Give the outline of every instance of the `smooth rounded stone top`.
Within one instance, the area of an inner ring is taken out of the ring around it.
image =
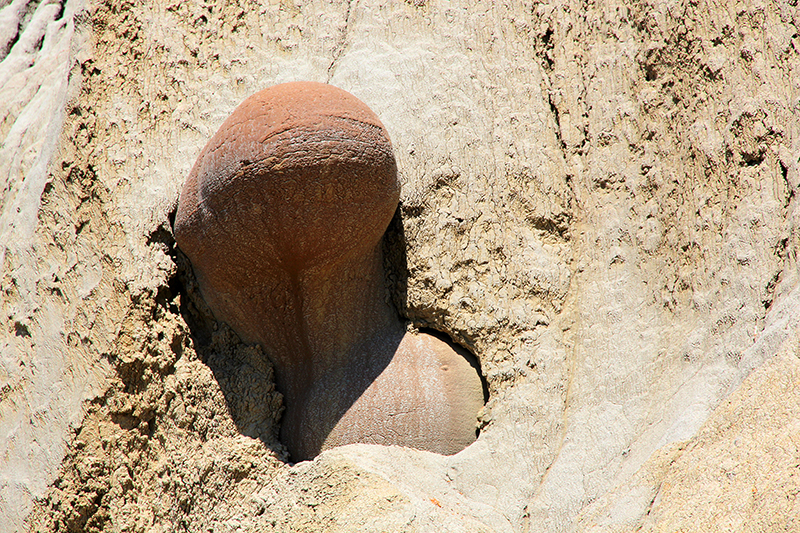
[[[392,216],[399,198],[399,184],[389,136],[377,116],[362,102],[345,91],[329,85],[310,82],[293,82],[260,91],[243,102],[222,125],[200,154],[183,188],[175,223],[175,232],[181,248],[192,256],[193,262],[208,278],[229,277],[231,260],[235,258],[255,268],[262,264],[300,270],[359,252],[379,239]],[[213,272],[217,264],[225,264],[225,273]]]

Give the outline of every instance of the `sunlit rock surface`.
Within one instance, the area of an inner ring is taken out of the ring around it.
[[[453,531],[722,530],[761,523],[791,530],[798,511],[769,496],[797,484],[789,458],[796,452],[796,333],[800,311],[797,270],[800,133],[797,10],[787,2],[566,2],[246,3],[14,2],[0,7],[0,308],[0,520],[16,529],[203,530]],[[402,183],[401,209],[388,238],[396,305],[414,326],[443,331],[477,355],[490,392],[478,441],[452,458],[400,448],[357,445],[325,451],[316,461],[290,465],[277,435],[282,406],[267,353],[240,343],[225,325],[214,323],[169,233],[179,189],[202,147],[240,101],[264,87],[292,80],[327,81],[357,96],[380,116],[391,137]],[[745,482],[759,447],[784,450],[753,483]]]

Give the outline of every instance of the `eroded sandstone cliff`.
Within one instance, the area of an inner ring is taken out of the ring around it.
[[[797,334],[800,299],[797,276],[800,95],[798,9],[792,2],[295,2],[42,2],[15,0],[0,9],[0,227],[3,329],[0,335],[0,516],[15,529],[50,531],[252,530],[273,531],[658,531],[796,528],[798,515]],[[332,83],[354,94],[378,114],[392,138],[402,185],[401,205],[386,242],[397,306],[413,325],[443,331],[477,355],[490,392],[477,442],[452,458],[401,448],[356,445],[328,451],[314,461],[291,465],[276,435],[282,407],[267,353],[245,344],[208,312],[170,229],[179,190],[202,146],[241,100],[268,85],[303,79]]]

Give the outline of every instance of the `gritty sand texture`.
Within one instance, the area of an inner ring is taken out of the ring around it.
[[[798,196],[800,181],[800,13],[793,2],[728,1],[374,2],[39,2],[15,0],[0,7],[0,448],[0,521],[19,531],[488,531],[498,532],[795,530],[798,509],[797,332],[800,319]],[[203,146],[242,99],[266,87],[293,80],[329,82],[357,96],[379,116],[391,137],[402,187],[401,206],[385,242],[394,304],[415,326],[443,331],[477,356],[489,389],[479,440],[452,458],[398,447],[355,445],[327,451],[314,461],[291,465],[277,436],[283,403],[263,349],[244,343],[210,315],[170,231],[179,190]]]

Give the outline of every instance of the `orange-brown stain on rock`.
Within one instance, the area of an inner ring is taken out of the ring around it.
[[[484,402],[480,376],[465,358],[445,342],[431,335],[407,333],[393,308],[386,303],[381,240],[397,206],[400,189],[390,139],[379,119],[364,103],[343,90],[321,83],[299,82],[275,86],[251,96],[236,109],[202,151],[183,188],[175,221],[176,242],[192,262],[202,293],[218,319],[227,322],[246,342],[260,342],[276,366],[276,380],[287,404],[280,435],[295,460],[310,459],[326,448],[357,442],[407,446],[444,454],[456,453],[475,440],[476,414]]]

